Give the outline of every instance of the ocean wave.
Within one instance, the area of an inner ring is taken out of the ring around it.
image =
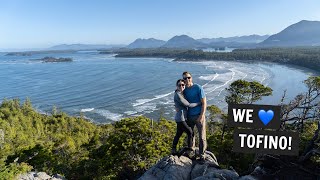
[[[225,89],[224,87],[231,83],[232,81],[240,79],[245,80],[243,79],[250,80],[255,80],[261,83],[268,85],[271,77],[269,72],[268,74],[268,69],[265,69],[256,65],[249,65],[241,63],[233,62],[198,62],[203,65],[208,69],[212,69],[214,73],[219,74],[217,77],[213,74],[208,76],[204,75],[200,76],[199,79],[204,80],[208,80],[213,79],[215,83],[206,82],[203,86],[205,90],[208,101],[215,99],[220,96]],[[230,72],[225,72],[228,70]]]
[[[81,109],[80,112],[89,112],[94,110],[94,108],[84,108],[86,109]]]
[[[231,78],[229,80],[225,81],[225,83],[219,86],[217,86],[208,92],[206,93],[211,93],[217,89],[225,86],[234,79],[236,73],[235,72],[233,69],[229,69],[232,73]],[[209,100],[211,100],[210,98]]]
[[[237,73],[237,75],[239,78],[237,79],[242,79],[246,78],[248,74],[242,71],[246,71],[245,70],[232,68],[232,71]],[[242,76],[241,78],[239,77]]]
[[[267,73],[263,73],[262,80],[259,82],[262,83],[269,77],[265,75],[269,75]]]
[[[199,76],[199,79],[204,80],[211,81],[218,77],[220,75],[216,73],[216,74],[209,75],[205,76]]]
[[[174,92],[170,92],[170,93],[163,94],[161,95],[157,95],[153,98],[147,99],[139,99],[135,101],[137,102],[132,104],[133,106],[134,107],[139,106],[144,104],[158,99],[163,98],[170,95],[171,94],[175,93]]]
[[[166,105],[174,105],[173,97],[172,99],[167,98],[166,101],[160,101],[159,104]]]
[[[244,75],[246,76],[242,77],[242,81],[243,80],[249,75],[247,74]]]
[[[176,59],[172,58],[163,58],[163,60],[168,62],[172,62]]]
[[[37,112],[41,114],[48,115],[50,115],[50,113],[46,111],[42,110],[43,109],[39,107],[41,106],[33,105],[33,107],[35,110]]]
[[[109,110],[101,109],[96,109],[95,112],[100,115],[106,118],[107,119],[109,119],[113,121],[119,121],[122,117],[123,119],[123,115],[122,114],[110,112]]]
[[[137,113],[141,113],[144,114],[154,112],[156,109],[157,111],[157,108],[156,103],[146,103],[148,104],[144,104],[139,106],[134,107],[135,111],[137,111]]]
[[[87,120],[92,123],[98,123],[93,119],[91,118],[86,116],[82,116],[82,117]],[[75,116],[77,117],[81,117],[81,116]]]
[[[126,111],[124,112],[125,114],[131,116],[129,115],[133,115],[139,113],[136,111]]]
[[[216,74],[207,76],[200,76],[199,79],[206,80],[210,81],[206,83],[202,86],[204,87],[207,86],[210,82],[214,81],[219,75],[217,72]]]

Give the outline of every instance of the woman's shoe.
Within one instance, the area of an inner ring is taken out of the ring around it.
[[[201,154],[198,162],[201,164],[204,164],[205,162],[205,154],[202,154],[202,156]]]
[[[191,159],[195,158],[195,152],[191,149],[190,149],[186,151],[186,156]]]

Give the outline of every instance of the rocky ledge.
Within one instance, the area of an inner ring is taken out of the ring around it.
[[[187,180],[194,179],[198,180],[211,179],[239,179],[239,174],[235,170],[229,169],[221,169],[214,154],[208,151],[205,152],[206,156],[205,161],[200,161],[188,156],[185,152],[181,152],[180,154],[176,155],[172,155],[162,158],[157,164],[152,167],[140,177],[140,180],[155,180],[159,179],[182,180]],[[249,179],[251,178],[241,178],[244,179]],[[196,150],[196,154],[199,152]],[[251,179],[254,179],[253,176]]]
[[[215,179],[232,180],[236,179],[243,180],[270,179],[309,179],[320,178],[320,176],[317,176],[315,172],[311,173],[306,171],[306,169],[298,165],[294,166],[292,163],[288,166],[284,165],[283,161],[277,157],[266,155],[262,155],[258,161],[259,165],[255,166],[250,172],[252,173],[242,176],[238,176],[240,175],[231,167],[228,169],[224,169],[220,167],[216,158],[214,154],[208,151],[205,152],[206,156],[205,161],[199,161],[192,157],[189,158],[187,154],[182,150],[181,154],[175,155],[171,155],[163,158],[155,165],[145,172],[139,179],[142,180],[155,180],[159,179],[166,180],[202,180]],[[196,154],[199,152],[196,150]]]

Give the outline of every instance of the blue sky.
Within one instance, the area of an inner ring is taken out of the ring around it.
[[[104,0],[26,0],[0,0],[0,48],[43,48],[62,43],[119,44],[127,44],[138,38],[148,38],[153,37],[158,39],[167,40],[175,35],[186,34],[194,38],[212,37],[224,37],[255,34],[263,35],[276,33],[288,26],[301,20],[320,20],[320,0],[197,0]]]

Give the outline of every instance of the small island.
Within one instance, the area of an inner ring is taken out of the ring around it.
[[[72,62],[73,61],[72,58],[61,58],[49,57],[45,57],[40,59],[38,59],[45,63],[52,62]]]

